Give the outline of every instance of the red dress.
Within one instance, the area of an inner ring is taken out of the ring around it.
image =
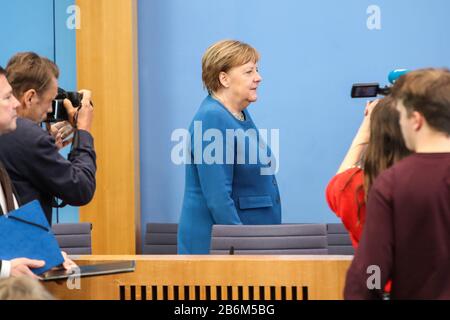
[[[355,167],[338,174],[331,179],[326,189],[326,198],[330,208],[342,221],[344,225],[349,232],[353,247],[357,248],[360,240],[366,216],[365,194],[363,185],[364,181],[364,173],[362,169]],[[388,281],[384,289],[385,292],[391,292],[391,281]]]
[[[344,225],[349,232],[353,246],[356,249],[360,240],[365,220],[366,209],[365,200],[365,194],[363,186],[364,177],[363,170],[355,167],[347,170],[333,177],[329,183],[326,190],[326,197],[328,204],[331,209],[342,221]]]

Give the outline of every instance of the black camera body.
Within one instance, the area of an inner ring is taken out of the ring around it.
[[[375,97],[378,95],[383,95],[385,96],[390,94],[391,87],[387,86],[383,87],[383,88],[377,83],[356,83],[358,84],[353,84],[351,92],[351,97],[354,98],[360,98]]]
[[[56,122],[65,121],[69,120],[67,112],[64,106],[64,99],[67,99],[71,101],[72,105],[76,108],[81,106],[81,101],[83,97],[83,94],[78,92],[68,92],[61,88],[58,88],[58,93],[52,103],[52,112],[48,113],[46,122],[50,122],[51,123]]]
[[[356,83],[358,84],[353,84],[351,92],[351,98],[360,98],[375,97],[378,95],[388,96],[391,92],[392,87],[389,85],[384,87],[380,87],[379,83]],[[395,69],[388,74],[388,81],[393,85],[397,79],[411,71],[407,69]]]

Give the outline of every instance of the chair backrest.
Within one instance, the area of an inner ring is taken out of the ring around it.
[[[177,240],[178,224],[174,223],[148,223],[146,228],[145,241],[144,245],[143,254],[177,254]]]
[[[328,254],[333,255],[354,255],[354,249],[348,232],[345,227],[342,223],[333,223],[331,224],[327,224],[328,249]]]
[[[283,224],[279,225],[213,225],[210,254],[230,254],[230,249],[235,254],[274,254],[281,255],[322,254],[326,255],[328,253],[327,246],[326,224]]]
[[[66,223],[64,224],[56,224],[52,226],[52,229],[60,246],[61,250],[71,255],[88,255],[92,254],[92,242],[91,237],[92,223]]]

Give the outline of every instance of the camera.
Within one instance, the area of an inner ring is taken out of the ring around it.
[[[64,106],[64,99],[67,99],[71,101],[72,105],[76,108],[81,106],[81,101],[83,97],[83,94],[78,92],[72,92],[66,91],[62,88],[58,88],[58,94],[52,102],[52,112],[48,113],[47,116],[46,122],[52,123],[53,122],[57,122],[69,120],[67,112]]]
[[[391,90],[391,86],[382,87],[377,83],[357,83],[353,85],[351,91],[351,98],[360,98],[375,97],[378,95],[383,95],[385,96],[390,94]],[[392,84],[400,77],[410,71],[407,69],[397,69],[390,72],[388,76],[388,81]]]
[[[375,97],[380,94],[383,95],[388,95],[390,92],[390,87],[386,86],[382,89],[378,83],[356,83],[358,84],[353,84],[351,92],[351,97],[354,98],[358,98]]]

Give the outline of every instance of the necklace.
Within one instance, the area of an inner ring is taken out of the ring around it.
[[[243,112],[231,112],[231,109],[230,112],[237,120],[241,121],[245,121],[245,116]],[[210,95],[214,98],[214,99],[218,101],[224,106],[226,106],[225,105],[220,98],[213,94]]]
[[[245,120],[245,116],[244,116],[243,112],[238,112],[240,113],[232,113],[235,118],[240,121],[244,121]]]

